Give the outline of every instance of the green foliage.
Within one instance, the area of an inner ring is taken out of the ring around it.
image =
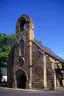
[[[6,35],[5,33],[1,33],[0,31],[0,67],[5,66],[7,66],[8,55],[11,50],[11,48],[14,44],[15,38],[16,38],[14,34],[10,35]]]
[[[15,36],[14,34],[8,35],[4,34],[6,33],[1,33],[0,31],[0,82],[1,84],[2,73],[1,72],[1,68],[6,67],[7,67],[8,57],[10,50],[11,52],[11,46],[12,48],[15,42],[16,37]]]
[[[40,44],[43,43],[39,40],[36,40],[35,39],[36,43]]]

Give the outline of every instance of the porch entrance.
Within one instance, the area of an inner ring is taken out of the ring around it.
[[[27,81],[25,73],[23,71],[19,71],[16,73],[17,79],[17,88],[25,89],[26,87],[26,81]]]

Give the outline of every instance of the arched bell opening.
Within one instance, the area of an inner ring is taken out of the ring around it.
[[[26,29],[26,21],[25,20],[21,20],[20,27],[20,28],[22,31]]]

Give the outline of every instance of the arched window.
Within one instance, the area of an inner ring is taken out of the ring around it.
[[[22,31],[26,29],[26,24],[25,20],[22,20],[20,24],[20,28]]]
[[[21,39],[20,42],[20,44],[21,56],[24,57],[24,40]]]

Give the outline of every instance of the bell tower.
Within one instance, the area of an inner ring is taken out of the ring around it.
[[[16,31],[17,43],[14,50],[15,50],[14,53],[14,58],[13,73],[13,79],[14,77],[13,81],[14,79],[13,86],[14,87],[16,88],[18,86],[17,81],[17,76],[19,78],[20,75],[18,76],[15,74],[18,72],[19,75],[20,71],[19,73],[18,71],[21,69],[24,73],[26,76],[24,77],[28,78],[28,80],[26,79],[28,83],[28,85],[27,85],[29,89],[32,89],[32,42],[34,39],[34,26],[33,22],[30,18],[29,16],[24,14],[24,15],[21,16],[18,20],[16,24]]]
[[[33,22],[30,18],[29,16],[24,14],[24,15],[21,16],[18,20],[16,26],[16,36],[19,41],[22,39],[25,41],[28,40],[29,41],[30,40],[34,40],[34,26]]]

